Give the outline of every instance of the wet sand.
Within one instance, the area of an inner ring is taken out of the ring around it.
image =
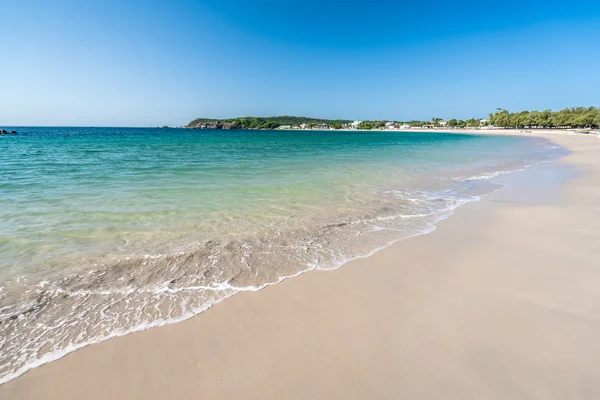
[[[462,208],[430,234],[402,241],[370,257],[354,261],[335,271],[308,273],[258,292],[244,292],[185,322],[140,332],[86,347],[0,386],[0,399],[120,399],[273,398],[548,399],[600,399],[600,183],[600,139],[591,136],[552,134],[548,136],[574,153],[555,165],[546,165],[503,178],[510,187]]]

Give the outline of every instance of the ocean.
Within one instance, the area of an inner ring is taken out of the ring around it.
[[[464,135],[439,132],[245,131],[136,128],[15,128],[20,134],[0,136],[0,384],[34,367],[56,359],[83,346],[134,331],[184,320],[241,291],[257,290],[310,270],[338,268],[351,259],[367,256],[399,240],[430,232],[457,208],[501,188],[493,177],[560,158],[566,151],[544,139],[503,136]]]

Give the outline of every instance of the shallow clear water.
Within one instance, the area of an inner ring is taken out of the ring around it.
[[[338,267],[348,260],[369,254],[395,241],[433,230],[435,223],[458,207],[500,187],[486,178],[559,157],[565,151],[542,139],[448,134],[436,132],[355,132],[227,131],[125,128],[19,128],[20,135],[0,137],[0,382],[82,346],[117,335],[189,317],[242,290],[255,290],[311,269]]]

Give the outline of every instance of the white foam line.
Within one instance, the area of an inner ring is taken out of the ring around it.
[[[523,171],[529,167],[531,166],[527,165],[522,168],[517,169],[508,171],[496,171],[491,173],[480,175],[479,175],[468,177],[454,178],[457,180],[462,180],[466,181],[475,180],[479,180],[490,179],[499,176],[509,174],[515,172]]]
[[[13,372],[0,376],[0,385],[12,380],[20,376],[30,370],[51,362],[58,360],[62,358],[70,353],[92,344],[96,344],[109,339],[116,337],[124,336],[128,334],[166,325],[177,323],[186,320],[203,312],[237,293],[233,293],[228,296],[223,297],[204,304],[196,310],[188,312],[177,318],[160,319],[149,323],[136,326],[126,330],[117,330],[112,332],[108,335],[103,337],[94,338],[86,342],[75,345],[68,346],[58,351],[50,352],[46,354],[42,357],[30,363],[25,365]]]

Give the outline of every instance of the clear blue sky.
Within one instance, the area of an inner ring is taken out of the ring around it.
[[[181,125],[196,117],[227,117],[247,115],[294,115],[355,119],[413,119],[482,117],[498,107],[510,109],[556,109],[579,105],[600,105],[600,0],[429,1],[385,0],[282,0],[58,1],[0,0],[0,125],[67,125],[134,126]]]

